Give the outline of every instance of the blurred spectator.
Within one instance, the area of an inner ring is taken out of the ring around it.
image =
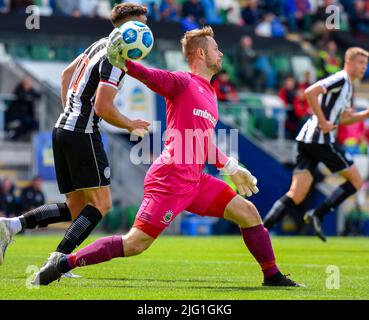
[[[260,79],[261,74],[259,72],[259,81],[255,78],[257,78],[255,67],[256,59],[257,57],[256,52],[253,48],[253,39],[249,36],[243,36],[240,40],[239,45],[235,49],[235,64],[237,67],[237,75],[240,80],[250,88],[255,90],[261,82]]]
[[[294,0],[296,5],[296,14],[297,24],[299,28],[305,32],[309,32],[311,31],[312,19],[312,8],[310,0]]]
[[[238,96],[237,91],[234,85],[230,80],[229,74],[224,70],[221,70],[220,72],[215,78],[212,82],[212,84],[215,90],[218,100],[218,101],[225,102],[236,102],[240,101]]]
[[[79,8],[79,2],[74,0],[55,0],[55,14],[65,16],[80,17],[81,14]]]
[[[220,16],[223,23],[229,23],[239,25],[243,24],[243,22],[241,18],[241,12],[239,2],[235,0],[215,0],[215,5],[218,11]]]
[[[263,16],[263,20],[256,26],[255,30],[255,34],[259,36],[266,37],[283,37],[285,34],[284,26],[281,23],[279,19],[275,15],[271,13],[268,13]]]
[[[98,3],[100,1],[96,0],[80,0],[75,2],[79,3],[78,4],[78,9],[81,16],[89,17],[93,18],[97,17]]]
[[[262,20],[263,14],[262,10],[259,7],[259,1],[257,0],[250,0],[248,4],[248,5],[241,9],[241,14],[244,24],[248,26],[254,27]]]
[[[293,101],[293,107],[295,116],[297,119],[297,125],[296,134],[301,129],[303,125],[310,116],[312,112],[304,93],[304,89],[300,87],[296,89],[296,94]]]
[[[267,12],[275,14],[277,16],[283,16],[284,8],[284,1],[286,0],[264,0],[262,8],[264,12]]]
[[[45,197],[43,191],[41,190],[42,186],[42,178],[38,176],[34,177],[30,185],[31,186],[26,187],[21,191],[20,198],[21,212],[25,212],[38,207],[44,204],[45,204]]]
[[[160,7],[160,20],[165,21],[178,21],[179,19],[178,13],[179,9],[177,3],[174,1],[176,0],[162,0]]]
[[[297,32],[297,8],[296,1],[294,0],[286,0],[284,3],[284,16],[287,18],[289,29],[290,32],[295,33]]]
[[[14,194],[14,186],[12,182],[8,177],[4,177],[4,178],[1,183],[0,188],[0,216],[4,216],[8,218],[17,216],[17,203],[16,198]]]
[[[303,30],[307,32],[310,31],[311,23],[311,6],[309,0],[286,0],[284,3],[284,15],[287,19],[290,32],[296,33],[300,30]]]
[[[216,6],[215,0],[200,0],[201,3],[204,9],[205,19],[208,25],[209,24],[219,24],[223,23],[223,22],[219,14],[220,14],[220,11]],[[225,0],[225,2],[232,1],[234,0]]]
[[[263,74],[264,78],[263,85],[262,83],[263,90],[269,91],[273,91],[275,89],[277,80],[277,74],[270,62],[268,56],[264,55],[258,55],[255,65],[255,70]]]
[[[9,7],[9,1],[7,0],[0,0],[0,13],[8,13],[10,8]]]
[[[287,130],[287,138],[294,139],[296,135],[298,119],[297,118],[294,111],[293,106],[295,99],[296,94],[295,85],[295,81],[292,76],[288,76],[285,80],[283,85],[281,89],[279,90],[278,94],[284,103],[287,109],[287,117],[285,126]]]
[[[35,4],[33,0],[10,0],[10,4],[9,8],[10,8],[9,12],[12,13],[20,15],[25,15],[26,13],[26,8],[31,5],[33,5]]]
[[[305,70],[303,81],[298,84],[298,88],[301,88],[303,90],[307,89],[313,82],[312,80],[312,76],[310,71],[308,69],[306,72]]]
[[[319,79],[324,78],[341,70],[341,63],[342,61],[337,51],[337,46],[335,42],[336,41],[330,40],[327,44],[325,50],[321,50],[319,53],[317,69],[317,74]]]
[[[344,148],[348,152],[352,154],[361,154],[366,152],[367,148],[367,142],[366,131],[364,121],[356,123],[349,125],[339,125],[338,130],[337,136],[337,140]]]
[[[364,0],[355,0],[354,3],[354,8],[353,13],[350,18],[350,25],[352,29],[358,36],[362,36],[366,34],[368,34],[369,30],[369,10],[368,12],[369,5],[367,0],[367,4]]]
[[[8,138],[12,140],[16,140],[22,136],[33,130],[37,130],[38,126],[35,115],[35,103],[38,98],[40,98],[40,93],[35,90],[32,86],[31,78],[25,77],[21,82],[15,89],[14,94],[16,97],[14,101],[10,105],[8,109],[5,114],[7,132]]]
[[[182,17],[187,20],[191,22],[195,23],[199,25],[203,25],[206,24],[205,13],[204,9],[200,1],[201,0],[187,0],[183,2],[182,9]]]

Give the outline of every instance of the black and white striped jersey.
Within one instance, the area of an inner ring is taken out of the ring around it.
[[[97,89],[99,85],[107,85],[119,89],[123,83],[124,71],[110,64],[107,57],[106,43],[108,38],[102,38],[94,43],[82,54],[78,64],[74,72],[68,89],[66,103],[64,107],[64,111],[56,122],[55,127],[77,132],[90,133],[99,131],[99,123],[101,118],[96,115],[94,107],[94,103]]]
[[[339,124],[341,115],[345,110],[352,107],[353,91],[351,81],[346,71],[343,70],[318,82],[325,90],[320,103],[323,112],[327,120],[335,124]],[[311,143],[313,142],[321,144],[325,144],[334,143],[336,140],[337,130],[333,130],[328,133],[323,134],[318,124],[318,117],[314,114],[306,121],[295,140],[306,143]]]

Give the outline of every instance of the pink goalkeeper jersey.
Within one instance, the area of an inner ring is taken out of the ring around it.
[[[163,189],[168,190],[168,184],[175,184],[177,193],[181,191],[179,186],[199,181],[206,162],[210,163],[219,168],[223,167],[229,158],[215,146],[212,141],[216,124],[218,120],[218,111],[216,93],[208,80],[188,72],[173,72],[152,68],[148,68],[140,64],[127,60],[126,65],[128,74],[144,83],[155,92],[165,97],[167,125],[166,139],[163,151],[150,168],[145,179],[145,188],[149,187],[159,190]]]

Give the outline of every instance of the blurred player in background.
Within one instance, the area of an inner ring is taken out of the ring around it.
[[[369,117],[369,109],[361,112],[353,112],[353,92],[352,81],[363,78],[367,68],[369,52],[357,47],[351,47],[346,52],[344,69],[312,85],[305,90],[305,95],[314,114],[307,121],[297,136],[298,148],[297,162],[293,174],[290,190],[275,203],[264,220],[265,227],[270,229],[288,213],[294,211],[296,206],[303,202],[307,196],[313,182],[314,172],[319,162],[324,163],[333,173],[338,172],[346,181],[341,185],[317,208],[306,213],[304,217],[306,223],[311,223],[316,234],[322,241],[326,241],[321,225],[324,216],[339,206],[342,202],[362,187],[363,181],[357,168],[354,164],[349,154],[345,153],[336,142],[336,130],[338,124],[350,124],[362,121]],[[317,98],[322,95],[321,103]]]
[[[69,255],[58,253],[52,257],[36,276],[34,284],[46,285],[59,278],[62,274],[75,268],[103,262],[118,257],[127,257],[139,254],[146,250],[179,213],[185,210],[204,216],[224,218],[239,225],[245,244],[261,267],[264,277],[263,286],[300,286],[279,271],[276,263],[271,241],[268,232],[264,227],[256,207],[249,201],[240,196],[225,183],[203,172],[206,161],[230,176],[241,195],[250,196],[258,191],[256,178],[247,170],[238,165],[238,160],[229,158],[218,149],[213,142],[214,129],[218,119],[218,110],[215,92],[210,83],[211,78],[221,70],[223,54],[219,50],[211,27],[186,32],[182,40],[183,52],[189,64],[189,72],[171,72],[154,68],[147,68],[140,64],[130,61],[124,62],[117,53],[121,47],[121,36],[111,38],[117,40],[109,44],[109,60],[115,65],[125,70],[128,74],[144,83],[152,90],[165,97],[167,109],[167,136],[163,152],[150,168],[145,178],[144,187],[144,197],[133,226],[127,235],[102,238],[73,254]],[[187,133],[194,133],[188,141]]]
[[[46,204],[25,213],[19,217],[10,219],[0,218],[0,264],[3,263],[5,251],[13,236],[25,229],[30,229],[60,222],[73,221],[55,252],[70,253],[85,240],[111,207],[110,178],[110,169],[99,131],[100,118],[117,127],[127,129],[142,136],[147,130],[149,122],[142,120],[132,120],[126,117],[116,109],[113,102],[118,90],[122,87],[122,80],[125,74],[122,70],[112,65],[108,60],[106,45],[108,38],[103,38],[94,43],[72,62],[62,73],[61,98],[64,111],[56,122],[53,132],[53,152],[58,186],[61,193],[66,195],[66,203]],[[130,3],[115,5],[111,14],[111,21],[115,28],[128,21],[135,20],[145,23],[147,11],[146,7]]]

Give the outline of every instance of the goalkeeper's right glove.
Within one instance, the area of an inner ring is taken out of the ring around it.
[[[242,196],[247,195],[249,198],[253,193],[255,194],[259,192],[257,185],[257,180],[248,170],[244,168],[239,165],[237,160],[232,157],[230,157],[226,164],[221,170],[225,173],[230,175],[230,177],[236,186],[238,191]]]
[[[107,46],[107,56],[110,63],[114,66],[124,70],[127,73],[127,69],[125,65],[125,59],[123,58],[121,53],[123,49],[124,43],[123,45],[122,36],[120,30],[116,27],[110,34],[108,39]]]

